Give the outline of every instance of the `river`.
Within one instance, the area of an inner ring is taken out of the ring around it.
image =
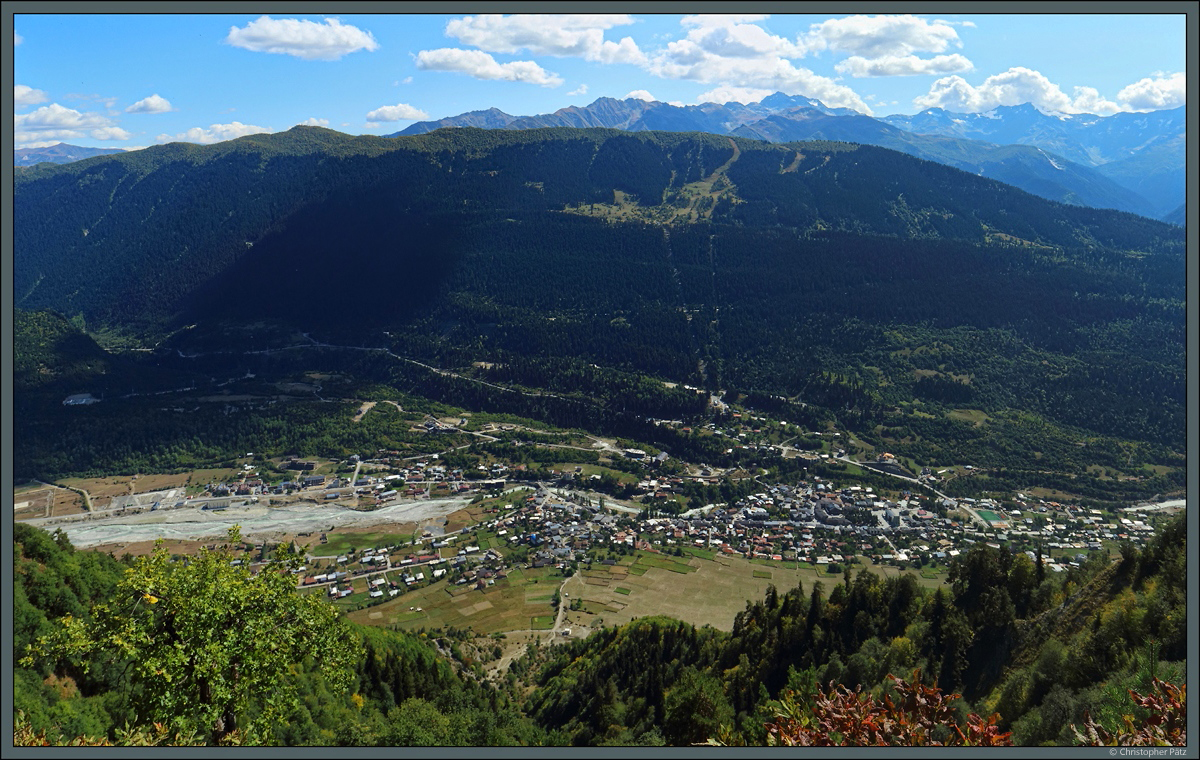
[[[472,496],[395,503],[370,512],[358,511],[335,505],[293,505],[272,508],[256,505],[211,511],[191,508],[121,517],[105,517],[76,522],[67,522],[45,527],[49,530],[60,527],[78,549],[112,543],[127,543],[165,539],[202,539],[224,536],[230,527],[237,523],[244,538],[283,533],[299,533],[323,531],[351,525],[362,527],[385,524],[439,522],[441,518],[466,506]],[[28,524],[40,526],[46,520],[28,520]]]

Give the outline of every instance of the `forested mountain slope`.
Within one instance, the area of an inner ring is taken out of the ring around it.
[[[936,378],[990,413],[1020,408],[1093,431],[1174,446],[1183,443],[1184,230],[1140,217],[1048,202],[992,180],[881,148],[826,142],[772,144],[714,135],[565,129],[502,131],[458,128],[407,138],[348,137],[326,129],[298,127],[284,134],[258,135],[207,147],[179,144],[28,172],[17,180],[15,206],[15,288],[19,307],[51,307],[98,325],[157,335],[188,325],[277,320],[304,331],[318,329],[460,366],[491,356],[574,359],[701,385],[762,391],[841,410],[871,428],[887,409],[916,398],[947,404]],[[897,436],[915,441],[976,438],[981,432],[936,422],[937,429]],[[833,393],[824,372],[842,376]],[[200,340],[203,328],[178,339]]]
[[[110,323],[177,317],[170,307],[239,261],[262,258],[253,246],[324,215],[337,225],[320,244],[327,265],[346,254],[385,267],[415,248],[414,260],[439,258],[422,252],[455,242],[444,229],[452,218],[456,228],[534,214],[547,225],[564,207],[613,202],[614,190],[632,196],[641,208],[681,205],[678,195],[734,157],[726,177],[737,189],[715,197],[716,209],[701,209],[708,218],[746,227],[784,227],[802,234],[824,230],[983,242],[1003,236],[1030,244],[1156,252],[1181,250],[1183,236],[1146,220],[1042,202],[998,183],[869,147],[838,144],[770,145],[708,135],[551,129],[510,132],[458,129],[403,139],[350,137],[320,128],[297,127],[283,134],[252,136],[212,146],[176,144],[28,172],[17,178],[14,210],[16,297],[23,308],[49,307]],[[397,231],[415,223],[435,236],[408,247]]]

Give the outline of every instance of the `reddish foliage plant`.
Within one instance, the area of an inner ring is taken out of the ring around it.
[[[1011,733],[999,731],[995,714],[986,719],[974,714],[968,715],[965,724],[959,726],[951,702],[961,696],[957,694],[945,695],[935,686],[924,686],[919,681],[919,672],[915,672],[910,683],[891,675],[896,701],[886,695],[881,701],[860,689],[852,692],[844,686],[831,683],[828,691],[816,693],[807,709],[798,705],[791,694],[785,696],[776,721],[766,724],[769,744],[777,746],[1012,746]]]
[[[1186,684],[1179,686],[1154,678],[1152,683],[1153,693],[1143,696],[1131,690],[1129,692],[1135,705],[1148,710],[1151,714],[1139,727],[1135,726],[1133,715],[1124,715],[1124,728],[1116,733],[1112,733],[1095,723],[1088,712],[1084,714],[1084,729],[1082,733],[1072,725],[1077,741],[1081,744],[1091,746],[1186,746]]]

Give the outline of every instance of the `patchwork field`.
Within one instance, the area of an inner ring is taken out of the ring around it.
[[[595,565],[567,584],[566,588],[571,595],[579,594],[583,609],[569,612],[568,619],[571,624],[595,627],[601,619],[604,625],[619,625],[647,615],[666,615],[700,626],[708,624],[723,630],[731,630],[734,616],[744,609],[747,600],[761,600],[771,582],[778,588],[791,588],[805,574],[804,570],[773,570],[771,579],[754,577],[754,568],[746,560],[717,557],[713,559],[683,558],[644,554],[628,565],[607,566]],[[804,578],[807,587],[811,585],[811,578]]]
[[[474,590],[470,584],[451,586],[444,580],[429,586],[406,593],[377,606],[349,613],[349,620],[369,625],[395,625],[407,630],[423,628],[468,627],[480,634],[515,631],[550,629],[553,625],[554,609],[550,601],[563,580],[561,575],[553,575],[550,568],[524,569],[481,590]]]
[[[57,517],[85,512],[82,497],[75,492],[65,489],[37,485],[37,486],[14,489],[14,510],[13,519],[17,521],[36,518]]]
[[[444,530],[449,533],[458,531],[482,521],[488,513],[487,509],[477,506],[473,506],[452,513],[447,516]]]
[[[176,474],[158,475],[119,476],[99,478],[70,478],[60,481],[61,485],[84,490],[90,495],[94,509],[105,509],[113,497],[179,488],[187,488],[190,495],[198,491],[195,487],[213,482],[228,481],[241,476],[241,469],[209,469]]]
[[[603,566],[598,564],[572,578],[563,589],[573,598],[578,595],[583,609],[570,611],[567,616],[568,624],[578,626],[619,625],[647,615],[666,615],[698,626],[711,625],[722,630],[730,630],[736,614],[744,610],[747,602],[762,601],[769,584],[782,591],[793,588],[799,581],[808,592],[819,579],[827,590],[844,579],[840,574],[831,575],[806,563],[764,561],[752,563],[743,558],[714,555],[714,559],[682,558],[645,554],[638,558],[623,558],[629,565]],[[944,583],[945,571],[926,569],[925,573],[910,569],[903,572],[914,575],[923,587],[933,588]],[[887,566],[868,566],[871,571],[886,578],[903,571]]]

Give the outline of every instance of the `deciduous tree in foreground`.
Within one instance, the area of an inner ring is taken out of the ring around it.
[[[311,657],[335,690],[349,687],[357,643],[335,608],[318,595],[298,595],[293,572],[302,558],[283,549],[255,575],[244,565],[234,565],[232,548],[241,541],[237,525],[229,532],[227,545],[214,550],[202,549],[196,557],[173,561],[160,540],[150,556],[139,558],[123,579],[112,602],[94,608],[91,622],[71,617],[63,618],[61,627],[32,646],[23,663],[30,664],[41,656],[78,663],[86,670],[91,663],[108,657],[123,664],[139,711],[139,723],[156,723],[186,735],[194,732],[212,744],[227,743],[235,730],[247,744],[268,741],[272,726],[296,698],[294,669]]]

